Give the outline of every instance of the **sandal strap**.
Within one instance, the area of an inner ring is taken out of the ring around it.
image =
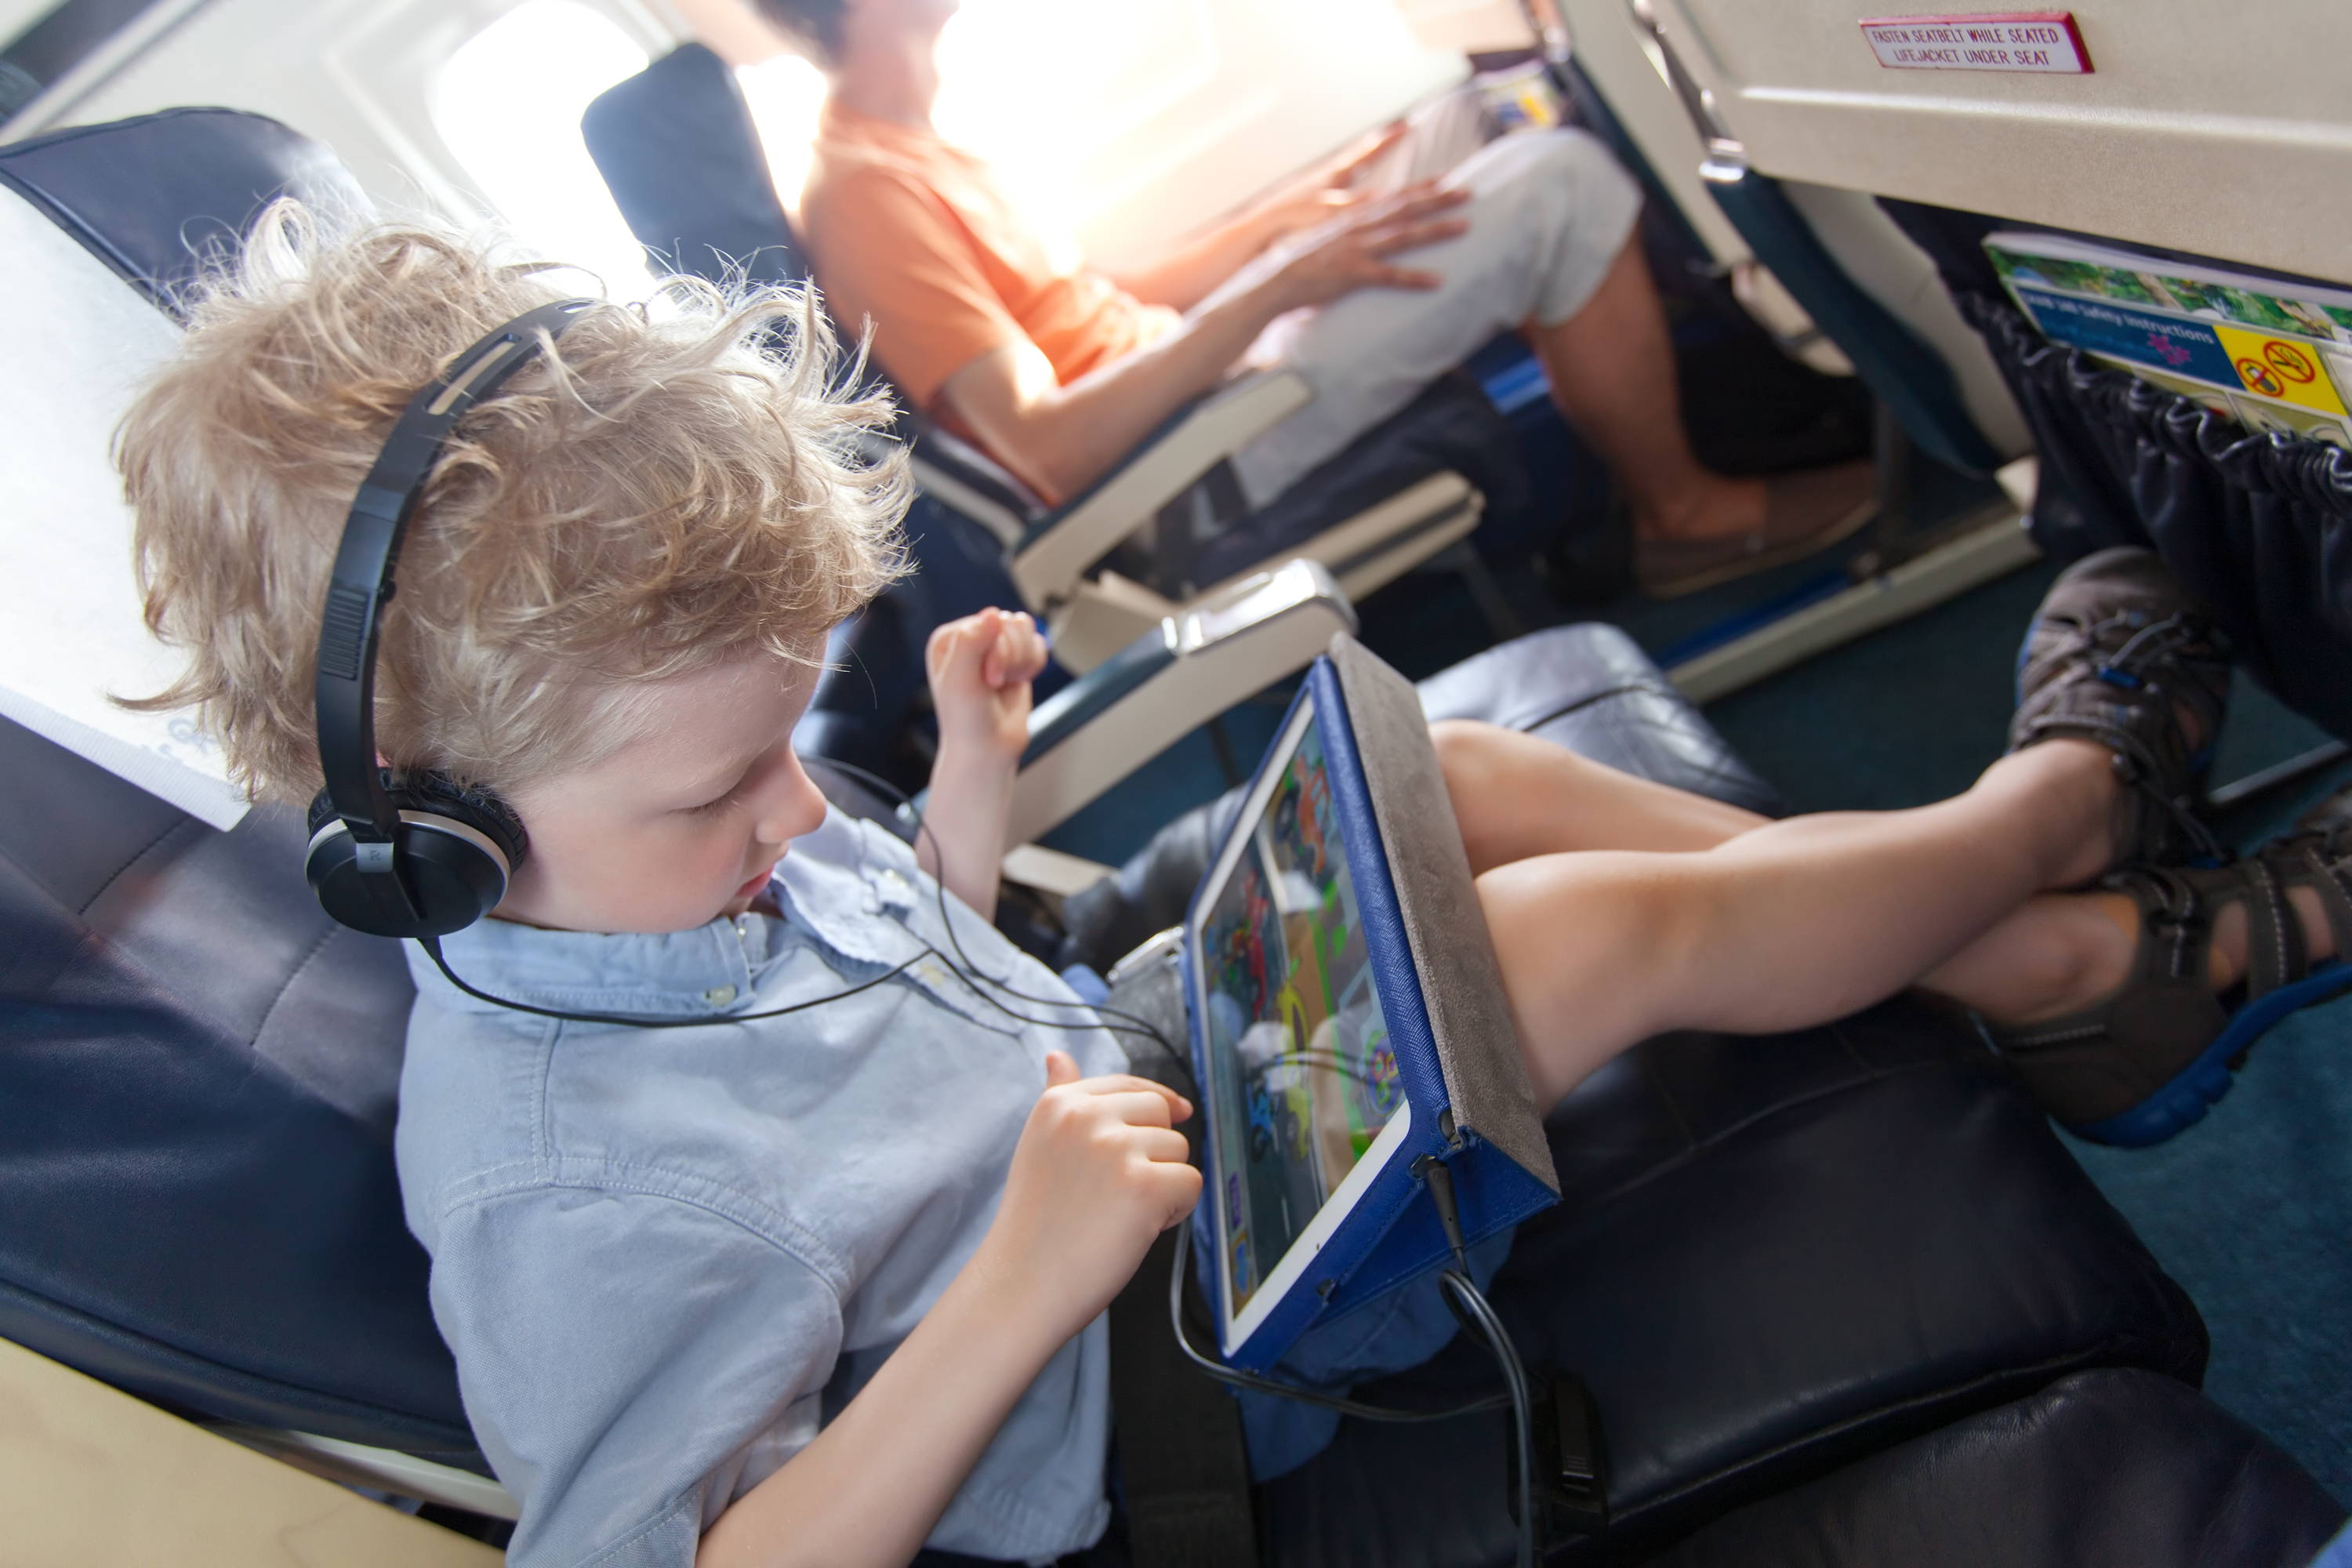
[[[2335,953],[2339,960],[2352,962],[2352,834],[2344,831],[2347,825],[2339,822],[2322,831],[2295,834],[2263,850],[2256,858],[2273,864],[2285,888],[2306,887],[2316,896],[2334,939]],[[2294,922],[2298,939],[2302,936],[2300,920]]]
[[[2245,906],[2247,947],[2245,977],[2248,999],[2260,997],[2305,977],[2309,973],[2309,956],[2300,918],[2288,900],[2287,883],[2271,857],[2256,855],[2228,868],[2215,881],[2227,878]]]
[[[2208,1037],[2226,1022],[2226,1012],[2213,996],[2209,974],[2212,936],[2210,905],[2186,874],[2171,868],[2148,867],[2116,873],[2102,880],[2100,888],[2127,894],[2138,908],[2140,932],[2126,983],[2108,997],[2075,1013],[2027,1025],[1985,1025],[1988,1035],[2002,1049],[2048,1047],[2112,1034],[2119,1009],[2159,1012],[2178,1026],[2203,1031]]]
[[[2126,613],[2068,626],[2032,653],[2032,665],[2041,674],[2012,721],[2010,750],[2060,735],[2087,739],[2108,749],[2125,790],[2117,804],[2118,842],[2126,846],[2122,861],[2183,858],[2224,863],[2230,855],[2195,808],[2202,788],[2179,709],[2189,709],[2202,736],[2217,734],[2226,710],[2226,690],[2197,677],[2196,668],[2216,660],[2215,633],[2201,616],[2181,610],[2142,623]]]

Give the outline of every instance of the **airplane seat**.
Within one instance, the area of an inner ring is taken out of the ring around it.
[[[2345,1510],[2268,1439],[2175,1381],[2137,1371],[2111,1369],[2076,1373],[2026,1399],[1941,1429],[1724,1518],[1653,1562],[1652,1568],[1743,1568],[1761,1563],[1822,1568],[1962,1568],[2046,1563],[2162,1568],[2178,1563],[2308,1565],[2344,1522]]]
[[[262,807],[219,832],[12,719],[0,730],[0,1333],[200,1418],[296,1431],[480,1468],[426,1300],[425,1256],[404,1227],[388,1140],[408,995],[397,952],[327,922],[300,885],[301,832],[291,813]],[[1496,1298],[1529,1352],[1582,1373],[1599,1394],[1615,1462],[1618,1526],[1588,1552],[1648,1551],[1724,1513],[2094,1368],[2133,1367],[2193,1384],[2206,1351],[2198,1315],[1958,1018],[1909,1000],[1774,1042],[1688,1034],[1649,1043],[1562,1102],[1549,1123],[1570,1199],[1525,1231]],[[1346,1427],[1326,1455],[1263,1491],[1260,1507],[1276,1563],[1495,1563],[1505,1538],[1499,1423],[1475,1419],[1438,1432]],[[1432,709],[1579,739],[1600,755],[1759,803],[1762,788],[1619,633],[1571,626],[1497,649],[1425,685]],[[85,194],[143,178],[135,149],[89,132],[0,150],[12,279],[45,266],[97,307],[120,280],[93,257],[121,252]],[[192,186],[197,207],[235,233],[281,180],[269,174]],[[69,447],[9,451],[12,464],[100,464],[118,405],[89,404]],[[1401,1381],[1411,1391],[1487,1373],[1460,1345]],[[182,233],[191,195],[163,181],[155,218],[157,234]],[[172,122],[179,142],[212,123],[198,111]]]
[[[1853,192],[1776,179],[1750,166],[1656,28],[1647,0],[1566,0],[1561,7],[1574,47],[1564,70],[1579,100],[1597,104],[1620,154],[1671,200],[1685,223],[1722,266],[1758,261],[1881,400],[1916,447],[1949,468],[1985,475],[2027,449],[2027,437],[1993,365],[1933,284],[1929,267],[1899,231]]]
[[[423,1305],[426,1258],[407,1236],[388,1161],[407,973],[395,952],[331,924],[310,900],[283,896],[306,839],[299,813],[257,808],[225,834],[12,721],[0,721],[0,975],[5,975],[0,1099],[0,1334],[168,1405],[478,1464],[446,1353]],[[121,359],[92,340],[129,307],[170,331],[128,289],[165,309],[207,250],[240,240],[244,224],[273,195],[290,193],[327,209],[364,205],[341,166],[274,121],[228,110],[184,109],[135,122],[144,158],[119,158],[106,126],[0,147],[0,223],[11,282],[0,308],[42,310],[45,332],[9,331],[17,351],[0,391],[0,425],[29,427],[17,397],[56,397],[40,363],[57,345],[112,365]],[[81,451],[10,449],[11,490],[43,511],[70,491],[40,468],[81,461],[101,469],[119,404],[74,411]],[[9,528],[45,527],[37,510],[11,509]],[[298,1300],[301,1314],[267,1314],[269,1302]],[[92,519],[58,514],[48,526],[83,526]]]
[[[2057,63],[1986,72],[1888,68],[1846,14],[1813,7],[1801,18],[1717,0],[1567,0],[1580,55],[1610,54],[1626,82],[1645,52],[1655,77],[1645,107],[1674,121],[1705,178],[1759,167],[1792,181],[1835,182],[1851,211],[1869,197],[1937,264],[1945,294],[1990,353],[2035,445],[2041,482],[2030,520],[2035,540],[2063,557],[2124,542],[2149,543],[2213,605],[2255,676],[2283,700],[2340,737],[2352,736],[2347,565],[2334,541],[2352,506],[2352,458],[2338,445],[2285,429],[2253,431],[2207,406],[2242,389],[2222,381],[2207,401],[2177,395],[2043,340],[2000,289],[1979,244],[1995,227],[2044,232],[2296,285],[2346,286],[2344,205],[2307,200],[2307,192],[2341,187],[2346,171],[2342,96],[2326,90],[2346,35],[2342,7],[2306,0],[2273,19],[2298,46],[2255,56],[2213,52],[2200,34],[2123,5],[2063,14],[2071,34]],[[1986,23],[2032,20],[2022,14],[1939,18]]]
[[[2005,294],[1980,242],[1991,231],[2035,226],[1888,196],[1881,205],[1935,258],[1944,287],[1990,348],[2036,435],[2041,471],[2030,527],[2044,551],[2066,560],[2122,542],[2151,545],[2206,598],[2232,636],[2248,671],[2282,700],[2340,738],[2352,739],[2352,564],[2335,543],[2352,524],[2352,450],[2284,431],[2250,431],[2201,404],[2043,338]],[[2183,262],[2337,289],[2346,285],[2138,243],[2134,249]]]
[[[1277,370],[1240,377],[1174,414],[1108,473],[1079,494],[1051,507],[968,443],[909,410],[904,417],[919,482],[940,500],[996,535],[1020,603],[1046,618],[1055,634],[1055,658],[1076,672],[1089,669],[1156,622],[1262,565],[1298,553],[1323,562],[1354,599],[1425,563],[1465,574],[1483,606],[1501,604],[1475,555],[1452,549],[1472,531],[1491,498],[1516,505],[1526,484],[1511,430],[1466,379],[1443,377],[1413,403],[1258,511],[1250,510],[1225,459],[1309,396],[1299,378]],[[704,45],[688,43],[604,92],[583,114],[583,134],[626,221],[660,265],[703,277],[728,278],[748,258],[755,278],[804,279],[807,270],[731,68]]]

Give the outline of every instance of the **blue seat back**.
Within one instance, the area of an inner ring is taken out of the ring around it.
[[[720,283],[802,284],[809,279],[808,265],[776,193],[749,108],[730,68],[705,46],[688,43],[598,96],[583,116],[582,133],[624,217],[657,268]],[[916,571],[837,633],[809,714],[794,735],[798,749],[890,774],[910,789],[921,784],[919,764],[903,742],[910,726],[920,723],[926,692],[921,651],[933,626],[982,607],[1021,604],[991,534],[930,498],[922,498],[908,520],[908,547]],[[919,423],[907,415],[901,434],[916,439]],[[869,384],[883,384],[868,366]]]
[[[268,117],[226,109],[184,107],[131,120],[68,130],[0,147],[0,183],[42,211],[128,283],[168,312],[177,313],[180,294],[207,260],[235,248],[263,208],[277,196],[291,196],[333,219],[366,214],[371,205],[352,177],[328,149]]]
[[[405,1228],[389,1145],[411,988],[398,947],[333,926],[305,891],[299,815],[260,808],[223,834],[12,721],[0,723],[0,1334],[126,1388],[207,1416],[315,1432],[479,1466],[450,1362],[426,1306],[427,1258]],[[168,309],[209,253],[236,245],[268,201],[284,193],[327,210],[364,213],[365,198],[329,153],[271,120],[222,110],[183,110],[0,147],[0,199],[30,202],[131,286]]]
[[[755,126],[731,68],[705,46],[688,43],[605,91],[593,101],[582,119],[582,134],[625,221],[661,269],[720,281],[739,276],[755,283],[804,283],[810,273],[768,173]]]

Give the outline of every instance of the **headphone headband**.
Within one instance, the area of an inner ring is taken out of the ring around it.
[[[318,639],[314,700],[320,760],[326,787],[313,804],[306,876],[328,914],[344,925],[378,935],[426,937],[460,930],[497,906],[528,845],[521,824],[499,800],[433,773],[397,781],[377,766],[372,701],[382,612],[394,593],[394,573],[403,538],[446,441],[459,419],[500,386],[596,301],[578,298],[543,306],[507,322],[456,356],[446,373],[412,396],[353,498],[331,573]]]
[[[379,778],[373,723],[373,687],[382,612],[394,592],[394,573],[402,542],[431,472],[457,421],[506,382],[596,301],[575,298],[539,308],[497,328],[457,356],[447,372],[413,395],[356,493],[339,546],[320,623],[314,695],[320,755],[328,800],[358,842],[362,871],[389,873],[399,811]]]

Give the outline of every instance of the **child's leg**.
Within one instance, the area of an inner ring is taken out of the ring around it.
[[[1684,852],[1706,851],[1767,824],[1769,819],[1590,761],[1535,737],[1478,722],[1448,720],[1431,728],[1474,871],[1482,874],[1514,861],[1598,849]],[[2140,916],[2131,898],[2121,893],[2093,891],[2034,896],[1915,982],[2003,1025],[2071,1015],[2111,996],[2126,980],[2139,937]],[[2215,989],[2226,990],[2244,973],[2247,945],[2245,906],[2231,903],[2215,920],[2210,973]],[[2295,887],[2288,897],[2314,958],[2332,956],[2335,942],[2315,890]],[[1614,961],[1604,951],[1595,961],[1602,969]]]
[[[1592,762],[1546,740],[1472,720],[1433,723],[1431,732],[1474,874],[1534,856],[1595,849],[1688,851],[1706,850],[1771,820],[1751,812]]]
[[[2108,752],[2088,742],[2052,742],[2001,759],[1965,795],[1912,811],[1822,815],[1763,825],[1695,853],[1609,850],[1543,854],[1488,868],[1477,880],[1536,1091],[1546,1103],[1634,1041],[1679,1026],[1768,1033],[1835,1019],[1899,991],[1998,924],[2037,892],[2083,880],[2105,864],[2116,781]]]
[[[1710,849],[1772,820],[1748,811],[1627,773],[1528,734],[1477,721],[1443,721],[1430,727],[1474,873],[1540,856],[1603,849],[1693,853]],[[1917,981],[1919,984],[2000,1021],[2023,1021],[2063,1015],[2093,1003],[2122,983],[2137,940],[2137,911],[2128,896],[2093,893],[2037,896]],[[2235,975],[2234,957],[2243,950],[2242,910],[2233,908],[2223,914],[2216,973]]]

